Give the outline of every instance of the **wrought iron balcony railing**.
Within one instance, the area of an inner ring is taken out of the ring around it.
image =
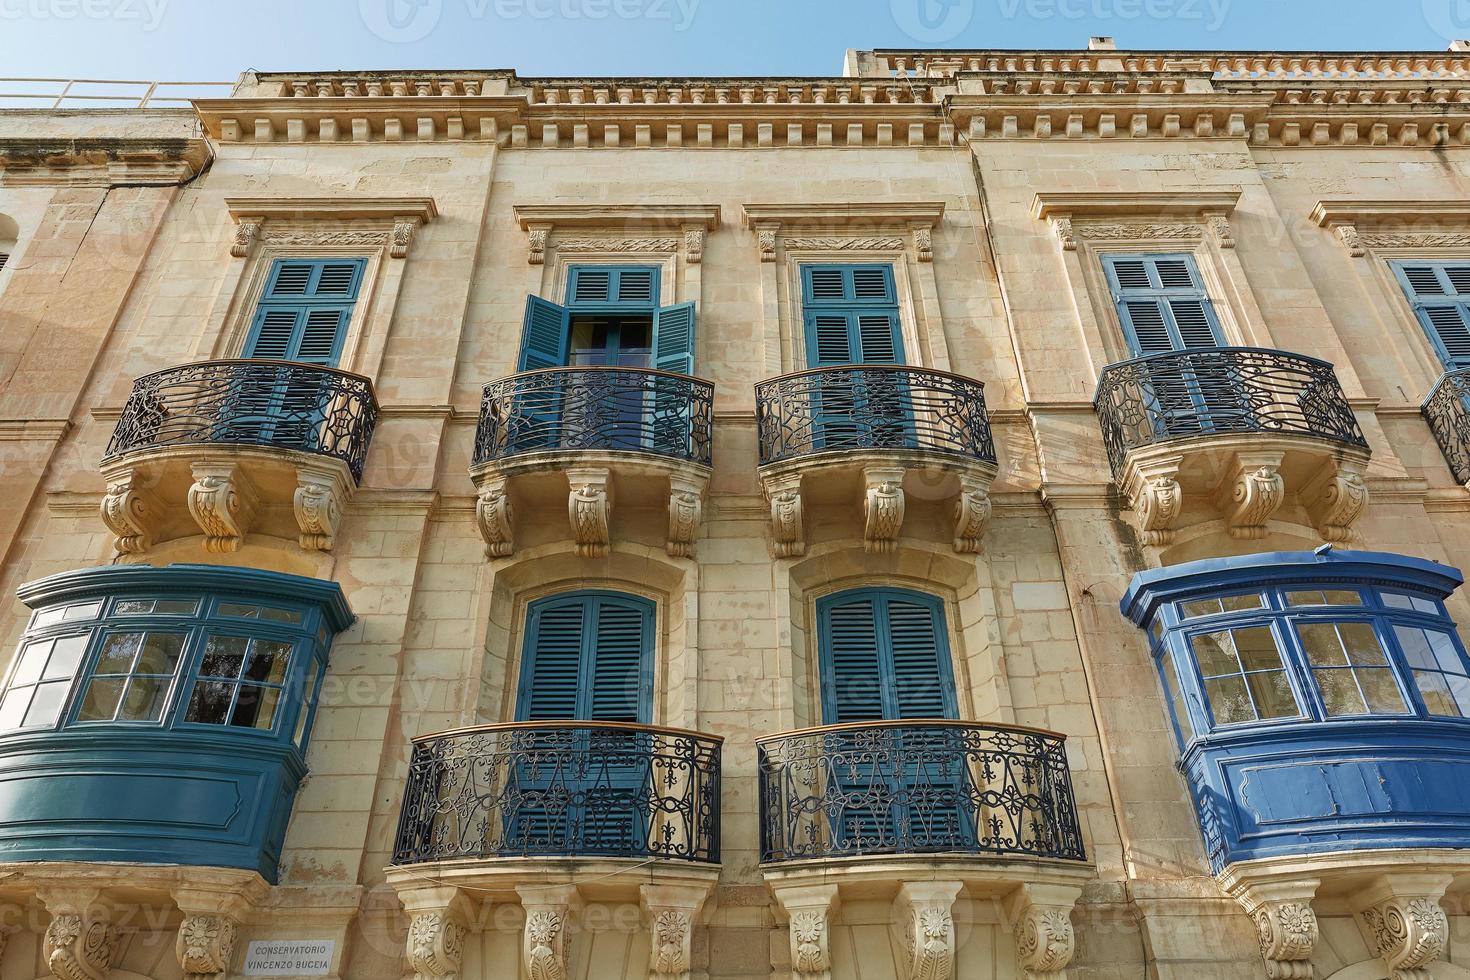
[[[473,462],[477,465],[529,452],[579,450],[624,451],[672,458],[709,466],[711,458],[713,384],[690,376],[648,369],[597,367],[544,369],[522,373],[487,384],[484,388]]]
[[[758,739],[762,862],[858,856],[954,852],[1084,860],[1085,856],[1062,736],[1040,730],[942,721],[903,721],[832,726]]]
[[[1422,411],[1457,481],[1463,484],[1470,481],[1470,368],[1447,373],[1441,377],[1423,404]]]
[[[571,721],[559,723],[522,723],[471,728],[416,739],[394,849],[394,865],[448,860],[545,856],[646,858],[715,863],[719,861],[720,777],[720,738],[692,732],[635,725]]]
[[[984,400],[983,383],[956,375],[900,366],[861,365],[807,370],[770,379],[755,385],[760,464],[765,465],[816,453],[858,450],[923,450],[994,463],[996,456]]]
[[[1159,442],[1211,433],[1269,433],[1308,436],[1366,448],[1366,443],[1330,363],[1298,354],[1261,348],[1219,347],[1155,354],[1109,365],[1101,375],[1094,403],[1114,474],[1122,472],[1128,451]]]
[[[137,378],[105,454],[104,462],[144,449],[193,444],[270,446],[339,459],[346,463],[356,481],[360,481],[379,410],[371,382],[367,378],[330,368],[295,362],[267,360],[218,360],[188,364]]]

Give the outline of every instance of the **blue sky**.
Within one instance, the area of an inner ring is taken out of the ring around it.
[[[847,47],[1084,47],[1090,34],[1114,35],[1122,48],[1443,50],[1453,37],[1470,37],[1470,0],[248,0],[0,0],[0,74],[37,76],[228,80],[244,69],[515,68],[526,74],[838,74]]]

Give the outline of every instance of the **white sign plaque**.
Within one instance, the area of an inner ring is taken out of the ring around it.
[[[318,940],[254,940],[249,943],[241,975],[248,977],[292,977],[325,976],[330,975],[335,949],[335,939]]]

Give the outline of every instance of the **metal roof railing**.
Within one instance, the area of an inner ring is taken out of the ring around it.
[[[60,109],[91,108],[122,108],[129,109],[186,107],[193,98],[228,95],[235,82],[226,81],[154,81],[142,80],[0,77],[0,108]]]

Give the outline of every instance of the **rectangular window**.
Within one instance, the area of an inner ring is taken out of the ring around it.
[[[1103,257],[1105,271],[1126,339],[1134,356],[1221,346],[1223,342],[1217,316],[1192,255],[1185,253],[1170,254],[1108,255]]]
[[[856,364],[904,364],[905,359],[896,289],[892,267],[885,265],[805,265],[801,267],[805,339],[808,367],[826,367]]]
[[[534,296],[528,297],[517,370],[523,372],[553,367],[586,366],[649,368],[687,375],[693,373],[697,319],[694,302],[660,307],[659,268],[644,266],[571,266],[565,306]],[[633,405],[634,414],[643,414],[648,406]],[[555,410],[545,413],[554,418]]]
[[[1286,591],[1286,602],[1290,606],[1345,605],[1362,605],[1361,593],[1353,590],[1313,590],[1309,591]]]
[[[1437,602],[1423,597],[1405,594],[1384,592],[1380,594],[1382,602],[1386,607],[1413,611],[1433,615],[1440,615],[1440,609]]]
[[[1446,369],[1453,370],[1470,367],[1470,262],[1394,262],[1394,271],[1418,319]]]
[[[1444,631],[1397,625],[1393,628],[1396,638],[1406,657],[1416,687],[1431,715],[1449,717],[1470,717],[1470,678],[1452,637]]]
[[[1302,712],[1288,679],[1274,633],[1267,626],[1255,626],[1194,635],[1191,640],[1191,647],[1202,676],[1211,711],[1217,724],[1226,725],[1265,720],[1299,717]]]
[[[1193,618],[1263,608],[1260,594],[1247,594],[1243,595],[1187,601],[1180,603],[1180,613],[1183,618]]]
[[[212,634],[207,639],[204,652],[185,717],[187,722],[269,730],[273,726],[292,651],[292,643],[285,641]]]
[[[0,708],[0,730],[53,726],[59,718],[74,678],[81,662],[90,634],[84,633],[32,641],[22,649]]]
[[[242,355],[247,358],[288,360],[335,367],[340,357],[348,324],[356,301],[366,263],[361,257],[340,259],[278,259],[273,264]]]
[[[1166,649],[1160,658],[1160,663],[1167,696],[1180,733],[1186,743],[1193,740],[1195,733],[1192,721],[1189,716],[1171,653]]]
[[[1383,714],[1402,714],[1408,711],[1385,652],[1372,625],[1364,622],[1298,623],[1296,629],[1321,696],[1326,716],[1337,716],[1374,713]]]
[[[82,721],[125,721],[158,722],[162,720],[168,697],[187,637],[186,633],[150,632],[111,633],[105,637],[83,694],[77,720]]]

